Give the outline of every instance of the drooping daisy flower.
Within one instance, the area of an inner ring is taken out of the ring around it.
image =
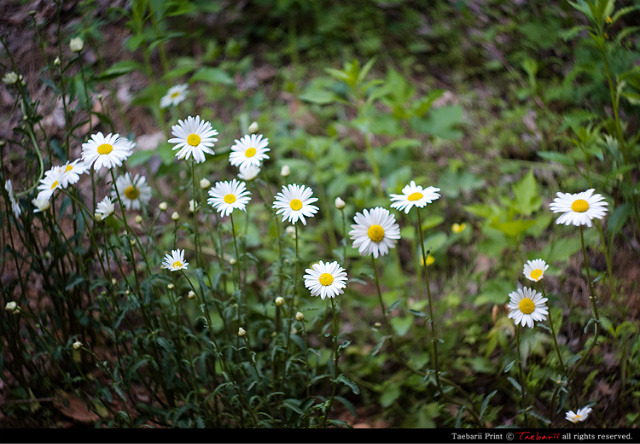
[[[187,269],[188,264],[184,258],[184,250],[176,249],[177,250],[172,250],[171,254],[166,254],[163,263],[162,262],[163,267],[171,271],[176,271],[184,269]]]
[[[182,159],[188,160],[192,155],[196,163],[201,163],[205,161],[205,153],[213,155],[214,152],[212,148],[218,140],[215,136],[218,135],[218,131],[212,128],[211,123],[202,119],[198,116],[194,117],[190,116],[185,120],[179,120],[177,125],[172,125],[172,133],[174,137],[168,140],[169,143],[176,144],[172,150],[179,150],[175,157]]]
[[[160,105],[161,108],[166,108],[170,106],[175,106],[184,101],[187,95],[186,91],[188,87],[188,84],[182,84],[171,87],[167,92],[166,95],[161,98]]]
[[[275,200],[272,207],[277,209],[276,214],[282,214],[282,221],[288,221],[294,225],[299,219],[306,226],[305,217],[312,217],[320,209],[316,206],[310,204],[319,200],[312,196],[312,189],[303,185],[291,184],[283,186],[282,191],[275,196]]]
[[[206,201],[217,210],[222,216],[226,216],[232,213],[236,208],[245,212],[245,206],[250,200],[250,192],[246,188],[245,183],[232,178],[232,181],[221,181],[216,183],[208,192],[211,197]]]
[[[392,194],[390,195],[392,203],[391,207],[407,213],[415,206],[421,208],[432,202],[441,196],[437,193],[441,189],[430,186],[425,189],[415,183],[415,181],[411,181],[410,184],[405,186],[402,190],[402,194]]]
[[[114,212],[115,208],[114,204],[112,200],[108,195],[102,201],[98,203],[96,209],[95,214],[100,216],[99,220],[103,220],[105,219]]]
[[[116,180],[116,190],[112,191],[111,196],[115,201],[118,197],[118,193],[123,204],[127,210],[138,210],[142,208],[142,206],[147,205],[151,198],[151,188],[146,182],[146,177],[136,174],[132,181],[130,174],[126,173],[125,175],[120,175]]]
[[[32,199],[32,203],[36,208],[34,211],[34,213],[40,212],[44,212],[50,208],[50,204],[49,197],[41,192],[41,193],[38,194],[36,198]]]
[[[11,180],[6,180],[5,185],[5,190],[7,191],[11,205],[12,211],[16,219],[19,218],[19,217],[21,213],[21,209],[14,195]]]
[[[262,161],[270,157],[265,153],[271,150],[268,147],[268,137],[263,139],[261,134],[252,134],[250,135],[246,135],[239,140],[235,139],[235,143],[231,148],[232,152],[230,153],[229,158],[230,164],[236,166],[247,165],[260,166]]]
[[[60,179],[61,187],[66,189],[70,185],[75,184],[80,179],[80,175],[86,172],[88,169],[87,165],[80,159],[76,159],[75,161],[67,163],[59,167],[61,175]]]
[[[574,423],[583,422],[587,419],[592,410],[590,407],[584,407],[577,410],[576,414],[570,409],[566,414],[566,419]]]
[[[524,287],[509,294],[510,300],[508,307],[510,311],[507,318],[513,318],[516,325],[520,324],[532,328],[534,327],[534,321],[541,321],[546,319],[548,312],[546,304],[547,298],[543,298],[541,293],[538,293],[534,290],[527,287]]]
[[[255,179],[261,170],[260,166],[249,164],[242,164],[239,168],[239,172],[238,177],[243,180],[248,181]]]
[[[38,196],[39,199],[50,199],[55,191],[62,188],[62,173],[60,169],[55,167],[46,172],[44,177],[40,181],[40,183],[36,189],[40,190]]]
[[[523,273],[527,279],[537,282],[541,280],[544,276],[544,273],[549,267],[543,259],[536,259],[534,260],[529,260],[524,266]]]
[[[608,203],[604,201],[604,197],[598,194],[593,194],[594,189],[590,189],[583,192],[575,194],[557,192],[557,196],[550,205],[550,209],[556,213],[563,213],[556,221],[557,224],[573,225],[578,226],[585,225],[588,227],[592,227],[591,219],[602,219],[608,211],[607,207]]]
[[[362,213],[357,213],[354,218],[355,224],[351,224],[352,230],[348,233],[353,241],[353,247],[359,249],[359,254],[365,256],[371,254],[376,258],[387,254],[390,248],[394,248],[400,236],[400,232],[399,225],[396,223],[395,216],[386,209],[381,207],[377,207],[369,210],[365,209]]]
[[[305,270],[307,274],[304,277],[305,283],[305,287],[309,289],[312,296],[320,296],[324,301],[325,297],[333,298],[339,294],[344,293],[344,288],[346,287],[347,275],[344,269],[335,261],[331,263],[320,261],[314,264],[309,268]]]
[[[87,168],[92,166],[97,171],[104,167],[110,169],[116,166],[121,166],[123,161],[127,159],[132,154],[135,143],[125,138],[120,137],[119,134],[109,134],[105,137],[100,131],[96,134],[92,134],[90,140],[82,144],[82,159],[86,164]]]

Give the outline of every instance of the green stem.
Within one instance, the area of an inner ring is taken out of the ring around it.
[[[333,405],[334,400],[337,386],[338,368],[338,361],[339,357],[338,352],[338,317],[336,311],[335,302],[335,298],[330,298],[331,303],[332,307],[333,325],[334,333],[333,341],[334,349],[334,376],[332,382],[332,390],[331,395],[326,408],[324,419],[324,427],[326,427],[330,411]]]

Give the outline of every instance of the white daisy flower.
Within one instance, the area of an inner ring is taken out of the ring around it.
[[[390,248],[394,248],[400,236],[400,229],[398,224],[396,223],[395,216],[386,209],[381,207],[377,207],[369,210],[365,209],[362,213],[357,213],[354,218],[355,224],[351,224],[352,230],[348,233],[353,241],[353,247],[359,249],[359,254],[365,256],[371,254],[376,258],[387,254]]]
[[[132,181],[130,174],[126,173],[125,175],[121,175],[116,179],[115,190],[112,191],[111,196],[114,200],[117,200],[119,194],[123,204],[127,210],[138,210],[147,205],[151,198],[151,188],[146,182],[146,177],[136,174]]]
[[[188,84],[181,84],[172,87],[168,90],[166,94],[161,98],[160,105],[161,108],[166,108],[170,106],[175,106],[177,105],[186,99],[187,93]]]
[[[258,174],[259,174],[261,170],[260,166],[258,166],[251,164],[241,164],[239,168],[239,172],[238,177],[239,178],[246,181],[250,181],[256,178]]]
[[[32,199],[32,203],[35,207],[34,213],[40,212],[44,212],[50,208],[50,204],[49,197],[41,192],[41,193],[38,194],[36,198]]]
[[[265,153],[271,150],[268,147],[268,138],[263,139],[261,134],[252,134],[250,135],[246,135],[239,140],[235,139],[235,143],[231,148],[232,152],[230,153],[229,158],[230,164],[236,166],[247,165],[260,166],[262,161],[270,157]]]
[[[312,296],[320,296],[324,301],[325,297],[333,298],[339,294],[344,293],[344,288],[346,287],[347,275],[344,269],[335,261],[331,263],[320,261],[314,264],[309,268],[305,270],[307,274],[304,277],[305,283],[305,287],[309,289]]]
[[[95,213],[100,216],[100,221],[105,219],[114,212],[115,208],[114,203],[110,197],[106,196],[102,201],[98,203]]]
[[[587,419],[592,410],[590,407],[585,407],[578,409],[575,413],[570,409],[566,414],[566,419],[574,423],[583,422]]]
[[[6,180],[5,185],[5,190],[7,191],[11,205],[12,211],[16,219],[19,218],[19,217],[21,213],[21,209],[14,195],[11,180]]]
[[[176,144],[172,150],[179,150],[175,157],[182,159],[188,160],[192,155],[196,163],[201,163],[205,161],[205,153],[213,155],[215,154],[212,148],[218,140],[215,136],[218,135],[218,131],[212,128],[211,123],[202,119],[198,116],[194,117],[190,116],[185,120],[179,120],[177,125],[172,125],[172,133],[174,137],[168,140],[169,143]]]
[[[527,287],[524,287],[509,294],[510,300],[508,307],[510,311],[507,318],[513,318],[516,325],[520,324],[532,328],[534,327],[534,321],[542,321],[546,319],[548,312],[546,304],[547,298],[543,298],[541,293]]]
[[[54,167],[46,172],[44,177],[40,181],[40,183],[36,189],[40,190],[38,196],[39,199],[50,199],[56,190],[62,189],[62,173],[59,167]]]
[[[119,134],[109,134],[105,137],[100,131],[96,134],[92,134],[90,140],[82,144],[82,159],[86,164],[87,168],[92,166],[97,171],[104,167],[110,169],[116,166],[121,166],[123,161],[127,159],[132,154],[135,143],[125,138],[120,137]]]
[[[88,170],[87,164],[85,164],[81,159],[77,159],[72,162],[67,162],[65,165],[54,167],[59,169],[60,175],[60,183],[62,188],[66,188],[70,185],[75,184],[80,179],[80,175],[84,173]]]
[[[250,200],[250,192],[246,188],[245,183],[234,179],[231,181],[221,181],[216,183],[208,192],[211,197],[206,201],[217,210],[222,216],[226,216],[232,213],[235,208],[246,212],[245,207]]]
[[[312,196],[312,189],[303,185],[291,184],[283,186],[282,191],[275,196],[275,200],[272,207],[277,209],[276,214],[282,214],[282,221],[288,221],[294,225],[299,219],[306,226],[305,217],[312,217],[320,209],[316,206],[310,204],[319,200]]]
[[[593,194],[594,189],[590,189],[583,192],[575,194],[557,192],[557,196],[550,205],[550,209],[556,213],[564,213],[556,221],[557,224],[573,225],[578,226],[585,225],[589,227],[593,226],[591,220],[595,218],[602,219],[609,210],[605,207],[609,204],[604,200],[604,197],[598,194]]]
[[[420,186],[416,185],[415,181],[411,181],[410,184],[405,186],[402,190],[402,194],[392,194],[390,195],[392,203],[391,207],[407,213],[415,206],[421,208],[432,202],[440,197],[438,193],[441,189],[430,186],[424,189]]]
[[[172,250],[171,254],[166,254],[163,263],[162,262],[163,267],[171,271],[176,271],[184,269],[187,269],[188,264],[184,258],[184,250],[176,249],[177,250]]]
[[[524,266],[523,273],[526,278],[532,281],[538,282],[544,277],[544,273],[549,267],[543,259],[536,259],[534,260],[529,260]]]

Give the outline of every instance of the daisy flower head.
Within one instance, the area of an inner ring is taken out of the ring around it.
[[[268,147],[268,138],[263,138],[262,134],[252,134],[250,135],[246,135],[239,140],[235,139],[235,143],[231,148],[232,152],[230,153],[229,158],[231,165],[237,166],[248,165],[259,166],[264,159],[268,159],[269,157],[266,153],[271,150]]]
[[[240,164],[238,176],[241,180],[250,181],[256,178],[259,173],[260,173],[261,169],[259,165],[247,164]]]
[[[15,217],[17,218],[19,217],[21,213],[21,209],[15,197],[12,186],[11,180],[6,180],[5,185],[5,190],[7,191],[11,205],[12,211]]]
[[[164,260],[162,264],[164,268],[173,271],[177,271],[187,269],[188,264],[184,258],[184,250],[176,249],[177,250],[172,250],[171,254],[166,254]]]
[[[546,319],[548,312],[546,304],[547,298],[543,298],[541,293],[527,287],[523,287],[509,294],[510,300],[508,304],[509,311],[508,318],[513,318],[516,325],[520,324],[524,327],[525,325],[531,328],[534,328],[534,321],[541,321]]]
[[[31,201],[35,208],[34,213],[40,212],[44,212],[50,208],[50,203],[49,199],[46,195],[41,192]]]
[[[105,167],[108,169],[119,166],[132,154],[135,143],[125,138],[120,137],[119,134],[107,134],[105,137],[100,131],[96,134],[93,134],[89,140],[82,144],[82,159],[85,163],[87,168],[92,166],[97,171]]]
[[[304,277],[305,287],[310,290],[312,296],[320,296],[324,301],[325,298],[333,298],[338,295],[343,293],[346,286],[347,276],[346,271],[335,261],[331,263],[320,261],[311,266],[311,268],[305,269],[306,273]]]
[[[112,191],[111,196],[114,200],[118,199],[118,194],[126,210],[138,210],[147,205],[151,198],[151,188],[146,182],[146,178],[137,174],[132,179],[129,173],[117,177],[115,187],[116,189]]]
[[[607,212],[607,208],[608,203],[604,201],[604,197],[598,194],[593,194],[594,189],[590,189],[576,194],[558,192],[557,196],[550,205],[550,209],[555,213],[564,213],[557,219],[556,224],[561,224],[579,226],[586,225],[588,228],[592,226],[592,219],[602,219]]]
[[[587,419],[592,410],[590,407],[585,407],[578,409],[575,413],[570,409],[566,414],[566,419],[574,423],[583,422]]]
[[[250,192],[246,188],[245,183],[234,179],[230,181],[219,181],[210,189],[208,193],[210,197],[207,202],[218,211],[220,215],[225,216],[229,215],[236,209],[246,211],[245,207],[250,200]]]
[[[190,116],[185,120],[179,120],[177,125],[172,125],[172,135],[175,136],[167,141],[175,145],[172,150],[179,150],[175,156],[179,159],[183,159],[188,160],[192,155],[196,163],[201,163],[205,161],[205,154],[215,154],[212,148],[218,140],[215,136],[218,135],[218,131],[212,128],[211,122],[201,119],[199,115],[195,117]]]
[[[115,208],[114,204],[112,200],[108,195],[102,201],[98,203],[95,213],[97,215],[101,218],[98,220],[103,220],[105,219],[114,212]]]
[[[432,186],[423,189],[420,185],[416,185],[415,181],[412,181],[402,189],[402,194],[392,194],[390,195],[392,203],[391,207],[407,213],[415,206],[421,208],[432,202],[441,196],[437,193],[441,190]]]
[[[60,173],[60,182],[62,188],[66,188],[70,185],[75,184],[80,179],[80,175],[84,173],[88,170],[87,164],[85,164],[81,159],[77,159],[72,162],[68,162],[62,166],[58,166]]]
[[[523,273],[526,278],[532,281],[537,282],[541,280],[544,276],[544,273],[549,267],[543,259],[537,259],[533,260],[528,260],[523,269]]]
[[[352,230],[348,233],[353,241],[353,247],[359,249],[359,254],[365,256],[371,254],[376,258],[387,254],[390,248],[394,248],[400,236],[400,228],[396,221],[395,216],[386,209],[381,207],[377,207],[370,210],[366,209],[361,213],[359,212],[355,215],[354,220],[355,224],[351,224]]]
[[[41,180],[37,188],[39,190],[38,199],[50,199],[56,190],[62,189],[62,176],[63,174],[58,166],[46,171],[44,176]]]
[[[299,219],[306,226],[305,217],[313,217],[316,212],[320,209],[316,206],[311,204],[319,199],[312,197],[312,192],[311,188],[301,185],[294,184],[284,185],[280,192],[276,194],[273,208],[277,209],[276,214],[282,214],[282,221],[288,221],[294,225]]]
[[[170,88],[165,95],[161,98],[160,105],[161,108],[166,108],[170,106],[175,106],[177,105],[186,99],[188,84],[179,84],[181,85],[176,85]]]

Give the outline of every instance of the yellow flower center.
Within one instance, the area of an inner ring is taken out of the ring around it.
[[[104,155],[108,154],[113,150],[113,146],[105,143],[98,146],[97,151],[99,154]]]
[[[199,135],[195,134],[190,134],[187,138],[187,143],[192,146],[194,146],[194,147],[199,145],[201,141],[201,137]]]
[[[334,279],[332,275],[328,273],[324,273],[319,276],[319,280],[320,284],[324,286],[328,286],[331,285]]]
[[[536,269],[531,271],[530,276],[533,279],[537,281],[542,277],[543,271],[542,269]]]
[[[575,416],[576,419],[581,419],[581,415],[577,414]]]
[[[406,198],[410,201],[415,201],[419,200],[423,198],[423,194],[419,192],[415,192],[411,194]]]
[[[428,266],[434,263],[435,262],[435,258],[430,254],[428,254],[426,260],[426,266]],[[425,265],[424,261],[421,260],[423,266],[424,265]]]
[[[301,209],[302,207],[302,201],[298,199],[292,199],[290,202],[290,207],[295,211],[297,211]]]
[[[378,243],[384,238],[384,234],[385,234],[384,230],[380,225],[374,224],[369,227],[368,231],[368,235],[371,240],[377,243]]]
[[[56,188],[59,184],[59,181],[56,181],[52,183],[51,189],[52,189]]]
[[[528,298],[523,298],[519,304],[519,308],[522,313],[527,314],[531,314],[535,309],[535,304],[532,300]]]
[[[255,156],[256,152],[257,152],[256,148],[252,147],[249,147],[245,152],[245,156],[249,158]]]
[[[223,199],[227,204],[231,204],[235,202],[236,200],[236,196],[233,194],[226,194]]]
[[[462,224],[455,223],[453,224],[452,225],[452,231],[455,233],[459,233],[463,232],[466,228],[466,223],[460,223]]]
[[[178,268],[182,267],[182,263],[179,261],[175,261],[172,265],[173,268]]]
[[[571,208],[574,212],[582,213],[586,212],[589,208],[589,206],[588,202],[582,199],[577,199],[572,203]]]
[[[180,93],[179,92],[176,92],[172,93],[170,97],[173,98],[174,98],[178,97]]]
[[[66,166],[65,171],[66,172],[68,172],[72,170],[73,168],[74,167],[70,164]]]
[[[124,195],[130,200],[134,200],[138,198],[140,194],[139,190],[133,185],[129,185],[124,191]]]

